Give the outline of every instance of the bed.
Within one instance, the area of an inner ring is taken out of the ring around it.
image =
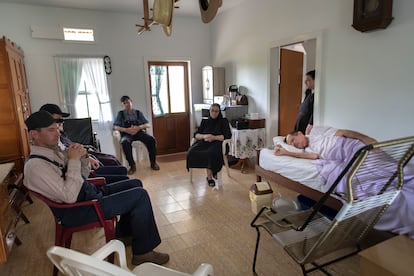
[[[345,163],[337,163],[329,164],[322,160],[315,161],[284,156],[275,156],[272,149],[263,149],[257,152],[257,163],[255,167],[255,172],[257,176],[257,181],[268,180],[305,196],[315,201],[319,200],[329,188],[334,178],[341,173]],[[411,214],[414,209],[414,161],[412,160],[406,165],[403,190],[395,201],[387,210],[375,228],[382,230],[390,231],[399,234],[409,234],[414,240],[414,216]],[[330,196],[325,203],[325,205],[335,210],[339,210],[343,204],[343,200],[339,197],[334,196]],[[414,136],[405,138],[392,140],[402,144],[406,142],[409,146],[414,147]],[[377,161],[375,171],[383,165]],[[340,184],[337,188],[339,193],[343,191]],[[329,175],[334,175],[335,177]]]

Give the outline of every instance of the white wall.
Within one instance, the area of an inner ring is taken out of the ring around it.
[[[0,35],[8,37],[24,50],[30,97],[33,111],[37,110],[46,102],[59,103],[58,88],[53,57],[57,55],[107,55],[111,57],[113,73],[108,76],[112,97],[114,112],[122,108],[119,100],[122,95],[128,94],[133,98],[135,107],[150,115],[147,104],[148,93],[145,87],[144,61],[152,58],[161,59],[189,60],[191,65],[191,89],[194,102],[201,102],[202,97],[201,80],[201,69],[204,65],[211,64],[209,40],[210,32],[209,25],[203,24],[200,17],[189,17],[173,18],[173,33],[171,37],[167,37],[162,30],[161,26],[153,26],[151,31],[138,36],[136,23],[142,24],[142,16],[137,13],[109,13],[85,10],[55,8],[25,5],[0,3]],[[66,43],[59,40],[37,39],[31,38],[30,25],[52,28],[61,26],[80,27],[90,27],[95,29],[96,43],[92,44]],[[113,149],[103,147],[103,152],[113,152]]]
[[[199,17],[174,17],[172,37],[166,37],[160,28],[154,27],[152,31],[139,36],[134,25],[142,20],[137,13],[126,14],[52,8],[0,3],[0,35],[6,35],[22,47],[25,52],[32,108],[36,110],[46,101],[58,103],[57,84],[52,56],[59,54],[108,55],[112,58],[113,72],[110,76],[110,84],[115,110],[120,108],[118,98],[126,92],[135,98],[134,105],[147,113],[144,68],[144,60],[150,58],[179,58],[192,60],[191,86],[194,102],[201,102],[201,67],[208,64],[226,67],[226,85],[237,84],[247,91],[250,111],[268,115],[275,106],[268,107],[269,89],[269,69],[270,49],[275,42],[311,33],[322,33],[322,64],[317,76],[320,80],[320,87],[316,97],[318,109],[315,124],[331,125],[340,128],[350,128],[364,132],[380,140],[414,134],[414,109],[412,105],[414,98],[412,75],[414,41],[413,37],[414,19],[410,12],[414,10],[414,1],[406,0],[394,1],[393,14],[395,18],[387,29],[369,33],[361,33],[352,28],[353,1],[335,0],[262,0],[258,1],[245,1],[239,6],[220,14],[210,24],[203,24]],[[65,24],[80,27],[87,26],[96,28],[97,43],[93,45],[71,44],[53,40],[31,39],[30,25],[52,26]]]
[[[391,138],[414,135],[414,103],[413,80],[414,56],[412,52],[414,48],[414,18],[411,13],[414,9],[414,1],[406,0],[394,1],[393,12],[394,19],[388,29],[367,33],[362,33],[352,28],[353,1],[335,0],[262,0],[258,1],[245,1],[238,7],[223,13],[212,22],[213,30],[213,64],[226,67],[226,84],[234,83],[246,87],[249,98],[249,111],[268,115],[274,107],[267,108],[269,88],[268,71],[270,55],[270,48],[273,42],[317,32],[322,32],[322,64],[317,76],[320,80],[320,88],[317,96],[319,109],[315,123],[353,129],[366,133],[380,140]]]

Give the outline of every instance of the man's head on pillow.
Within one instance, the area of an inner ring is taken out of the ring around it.
[[[309,144],[309,142],[308,137],[307,137],[300,131],[296,131],[289,133],[286,137],[286,143],[300,149],[305,149]]]

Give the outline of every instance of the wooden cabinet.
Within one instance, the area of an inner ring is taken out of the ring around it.
[[[29,155],[29,136],[24,121],[31,113],[30,105],[24,60],[24,55],[23,51],[7,38],[3,36],[0,40],[0,161],[11,161],[15,163],[17,171],[23,171],[24,159]]]
[[[208,66],[204,66],[202,69],[202,73],[203,95],[203,103],[213,104],[214,96],[223,96],[225,93],[225,73],[224,68]]]

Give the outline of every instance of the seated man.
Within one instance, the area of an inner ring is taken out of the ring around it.
[[[376,140],[358,132],[350,130],[319,127],[314,127],[309,135],[305,136],[301,131],[294,131],[286,136],[286,143],[304,151],[302,152],[292,152],[285,149],[279,145],[275,146],[274,151],[275,155],[285,155],[299,158],[310,159],[324,159],[339,158],[337,157],[329,156],[333,148],[339,143],[343,143],[346,141],[339,137],[354,139],[354,141],[350,141],[357,144],[362,143],[366,145],[377,142]]]
[[[130,179],[113,183],[100,187],[90,184],[84,179],[89,175],[90,167],[87,151],[81,144],[71,144],[65,152],[58,148],[59,134],[59,128],[51,114],[46,111],[39,111],[30,115],[25,121],[30,137],[33,142],[30,155],[24,166],[24,185],[28,188],[43,195],[56,202],[72,203],[96,199],[100,201],[105,218],[111,218],[120,215],[120,219],[116,226],[116,233],[119,238],[132,237],[132,249],[133,255],[132,264],[138,265],[144,262],[153,262],[159,264],[163,264],[169,261],[169,255],[157,252],[153,250],[161,241],[153,213],[149,195],[142,185],[141,181],[137,179]],[[57,215],[61,217],[63,224],[70,226],[82,225],[98,220],[95,213],[81,207],[71,209],[71,212],[62,212],[56,211]]]
[[[124,153],[130,167],[128,174],[133,174],[136,170],[136,165],[133,158],[132,149],[132,142],[137,140],[144,143],[148,150],[152,170],[159,170],[160,168],[156,161],[156,141],[154,137],[146,133],[145,130],[150,127],[148,121],[140,110],[133,109],[132,101],[129,96],[122,96],[121,101],[124,107],[124,110],[119,111],[114,122],[114,130],[121,132],[121,142]]]
[[[90,162],[91,166],[94,171],[89,177],[101,176],[106,178],[107,183],[110,183],[121,180],[128,179],[126,167],[120,165],[119,161],[114,156],[94,151],[95,150],[87,149],[90,157]],[[58,124],[60,132],[59,146],[63,151],[73,143],[66,135],[63,131],[63,126],[64,122],[63,117],[69,117],[71,114],[62,112],[58,105],[48,103],[43,105],[40,109],[48,112],[52,115],[54,119],[58,120]]]

